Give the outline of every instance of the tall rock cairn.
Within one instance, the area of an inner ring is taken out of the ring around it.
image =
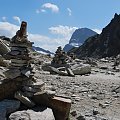
[[[8,70],[4,73],[6,75],[7,79],[12,79],[17,80],[21,82],[21,89],[20,89],[24,96],[28,97],[32,97],[35,93],[41,91],[42,88],[43,90],[44,83],[42,81],[38,83],[34,77],[34,74],[32,72],[33,67],[32,69],[30,62],[31,59],[30,54],[30,49],[32,48],[32,44],[27,38],[27,22],[22,21],[21,25],[20,30],[17,31],[16,34],[11,40],[10,44],[11,50],[7,55],[8,58],[11,59],[11,63]]]

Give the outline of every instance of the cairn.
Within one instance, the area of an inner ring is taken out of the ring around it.
[[[55,57],[53,59],[52,64],[54,64],[63,65],[67,63],[67,55],[62,49],[60,45],[57,49],[57,51],[55,53]]]
[[[30,55],[30,50],[32,47],[32,43],[29,41],[28,41],[26,33],[27,23],[23,21],[21,24],[20,30],[17,31],[15,36],[11,39],[10,46],[11,47],[10,51],[6,56],[7,59],[8,57],[11,61],[10,66],[9,66],[7,71],[4,72],[4,73],[8,82],[7,84],[5,83],[0,86],[3,86],[4,90],[7,88],[8,92],[4,92],[5,95],[4,98],[8,97],[10,92],[11,93],[14,94],[14,97],[19,100],[29,108],[35,107],[34,106],[35,104],[49,107],[53,110],[55,119],[58,120],[64,120],[68,119],[71,105],[71,100],[63,97],[56,96],[54,91],[49,90],[45,90],[45,86],[44,82],[40,79],[35,78],[34,71],[33,73],[33,69],[31,66],[31,61],[32,57]],[[64,53],[62,53],[62,49],[58,48],[57,53],[55,53],[60,55],[60,51],[61,52],[61,56],[65,57]],[[65,61],[65,59],[61,59],[61,58],[59,59],[63,61],[61,62],[64,63]],[[0,98],[3,98],[2,93],[0,94],[2,97]],[[18,87],[18,83],[20,83],[19,85],[19,89]],[[10,90],[10,86],[12,87]],[[12,92],[11,90],[12,88]]]
[[[10,66],[9,66],[7,71],[4,73],[7,78],[8,79],[12,79],[16,80],[21,81],[22,84],[21,85],[20,93],[16,92],[18,93],[14,96],[17,97],[19,99],[20,96],[19,95],[21,94],[26,97],[31,98],[35,93],[40,91],[44,89],[44,84],[41,80],[41,82],[37,82],[32,71],[33,68],[31,66],[30,61],[32,58],[30,56],[30,49],[32,48],[32,44],[29,40],[28,42],[26,31],[27,25],[27,23],[23,21],[21,24],[20,30],[17,31],[16,34],[11,40],[10,44],[11,50],[7,55],[7,56],[11,61],[11,62]]]

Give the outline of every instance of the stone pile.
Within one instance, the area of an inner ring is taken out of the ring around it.
[[[54,53],[56,53],[54,58],[53,59],[52,64],[58,64],[59,65],[66,64],[67,58],[67,54],[62,50],[61,46],[59,46],[56,52]]]
[[[11,61],[10,66],[9,66],[7,71],[4,74],[6,75],[7,79],[15,79],[22,82],[22,83],[21,87],[22,85],[21,91],[23,96],[30,97],[31,97],[37,92],[42,91],[40,90],[44,88],[44,83],[42,81],[38,83],[37,83],[35,78],[34,77],[34,73],[33,75],[32,68],[30,62],[31,59],[29,50],[31,49],[32,45],[33,44],[29,41],[28,41],[27,37],[26,32],[27,23],[23,21],[21,25],[20,31],[19,29],[16,34],[12,39],[10,43],[11,50],[7,55],[8,58],[12,60]]]
[[[23,21],[21,25],[21,26],[20,30],[18,30],[15,36],[11,39],[10,46],[11,47],[10,52],[8,52],[5,56],[11,60],[10,66],[9,66],[7,71],[4,72],[6,78],[4,81],[4,85],[2,82],[0,85],[4,87],[0,87],[0,99],[9,98],[7,97],[12,95],[12,99],[14,97],[20,101],[26,106],[29,108],[33,108],[36,104],[37,105],[48,107],[52,109],[53,111],[54,116],[51,114],[57,120],[64,120],[68,119],[71,105],[71,101],[72,100],[61,97],[59,97],[55,96],[55,91],[45,90],[45,85],[43,81],[36,76],[36,69],[33,69],[32,64],[32,60],[30,52],[31,46],[32,48],[32,44],[27,38],[26,31],[27,23]],[[61,49],[59,47],[57,54],[58,54],[64,57],[64,56]],[[45,112],[44,118],[48,115]],[[62,62],[63,63],[65,62],[65,58],[64,58]],[[12,120],[12,118],[11,116],[14,116],[14,114],[9,117]],[[46,119],[42,119],[41,117],[42,120],[46,120]],[[8,92],[6,91],[7,89],[8,91]],[[4,93],[2,92],[5,91]],[[49,119],[52,120],[54,119]]]

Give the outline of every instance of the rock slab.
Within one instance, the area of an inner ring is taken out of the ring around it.
[[[16,112],[11,114],[9,117],[10,120],[55,120],[54,117],[52,110],[50,108],[46,108],[48,109],[41,110],[37,112],[33,110],[29,110],[19,111]]]

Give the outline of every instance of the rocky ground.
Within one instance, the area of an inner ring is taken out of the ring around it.
[[[98,60],[94,60],[94,62],[92,62],[85,60],[76,60],[85,64],[86,62],[90,64],[92,69],[90,74],[80,75],[75,75],[75,77],[66,76],[62,76],[57,74],[51,74],[47,71],[43,71],[41,66],[45,63],[50,63],[52,59],[49,56],[40,54],[34,52],[32,55],[33,60],[31,61],[32,63],[32,67],[34,67],[33,71],[35,71],[35,76],[39,79],[37,80],[41,79],[45,82],[46,86],[46,89],[51,90],[56,92],[56,95],[66,97],[64,98],[69,98],[73,101],[72,102],[70,113],[70,120],[120,120],[120,64],[116,67],[112,66],[114,65],[114,59],[110,58]],[[1,79],[4,78],[3,72],[6,67],[0,67],[0,75]]]
[[[42,71],[40,65],[35,64],[37,65],[34,66],[36,70],[36,76],[37,76],[43,80],[46,84],[46,89],[49,89],[56,92],[57,95],[66,97],[71,99],[72,100],[72,104],[70,114],[70,119],[73,120],[120,120],[120,66],[119,66],[115,68],[113,67],[114,61],[109,59],[109,60],[102,59],[100,60],[96,60],[96,62],[97,66],[92,65],[91,64],[92,68],[91,74],[81,75],[77,75],[74,77],[56,75],[52,75],[48,72],[44,71]],[[48,61],[51,59],[47,59]]]

